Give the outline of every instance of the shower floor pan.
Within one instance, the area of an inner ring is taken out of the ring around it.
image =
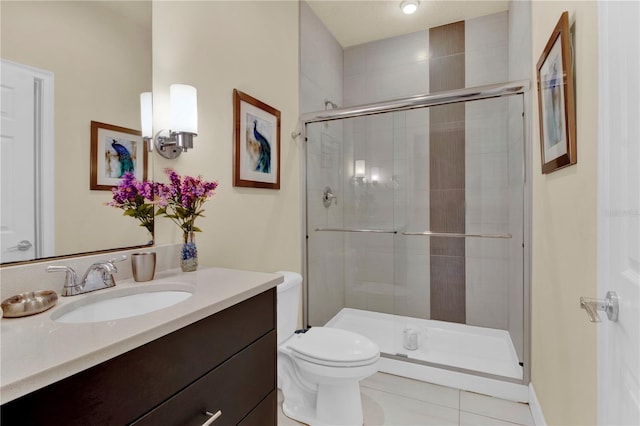
[[[325,325],[325,326],[348,330],[364,335],[379,345],[381,353],[406,357],[415,360],[514,379],[522,379],[523,371],[508,332],[506,331],[433,320],[426,320],[348,308],[344,308]],[[418,349],[409,351],[403,347],[404,329],[410,327],[418,330]]]

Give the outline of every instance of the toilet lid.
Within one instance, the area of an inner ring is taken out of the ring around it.
[[[298,339],[294,339],[289,347],[297,357],[304,359],[311,362],[334,365],[343,363],[352,366],[357,364],[362,365],[369,364],[379,357],[379,349],[377,345],[367,338],[361,335],[341,329],[325,327],[312,327]]]

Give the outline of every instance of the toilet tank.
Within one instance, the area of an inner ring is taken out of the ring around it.
[[[275,272],[284,276],[284,282],[277,286],[277,337],[279,345],[294,334],[297,327],[300,305],[300,297],[302,277],[299,273],[284,271]]]

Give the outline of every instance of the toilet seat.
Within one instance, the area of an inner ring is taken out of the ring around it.
[[[361,335],[337,328],[321,327],[313,327],[305,333],[296,335],[290,341],[288,346],[294,357],[318,365],[338,367],[354,367],[370,365],[379,359],[379,348],[374,342]]]

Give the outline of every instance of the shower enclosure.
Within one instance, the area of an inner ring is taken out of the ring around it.
[[[528,304],[524,269],[526,240],[525,187],[524,93],[528,90],[528,82],[515,82],[414,97],[382,103],[304,114],[306,197],[306,222],[304,320],[306,325],[344,328],[365,335],[381,346],[381,370],[405,375],[405,367],[423,367],[516,384],[528,383],[528,333],[525,315]]]

